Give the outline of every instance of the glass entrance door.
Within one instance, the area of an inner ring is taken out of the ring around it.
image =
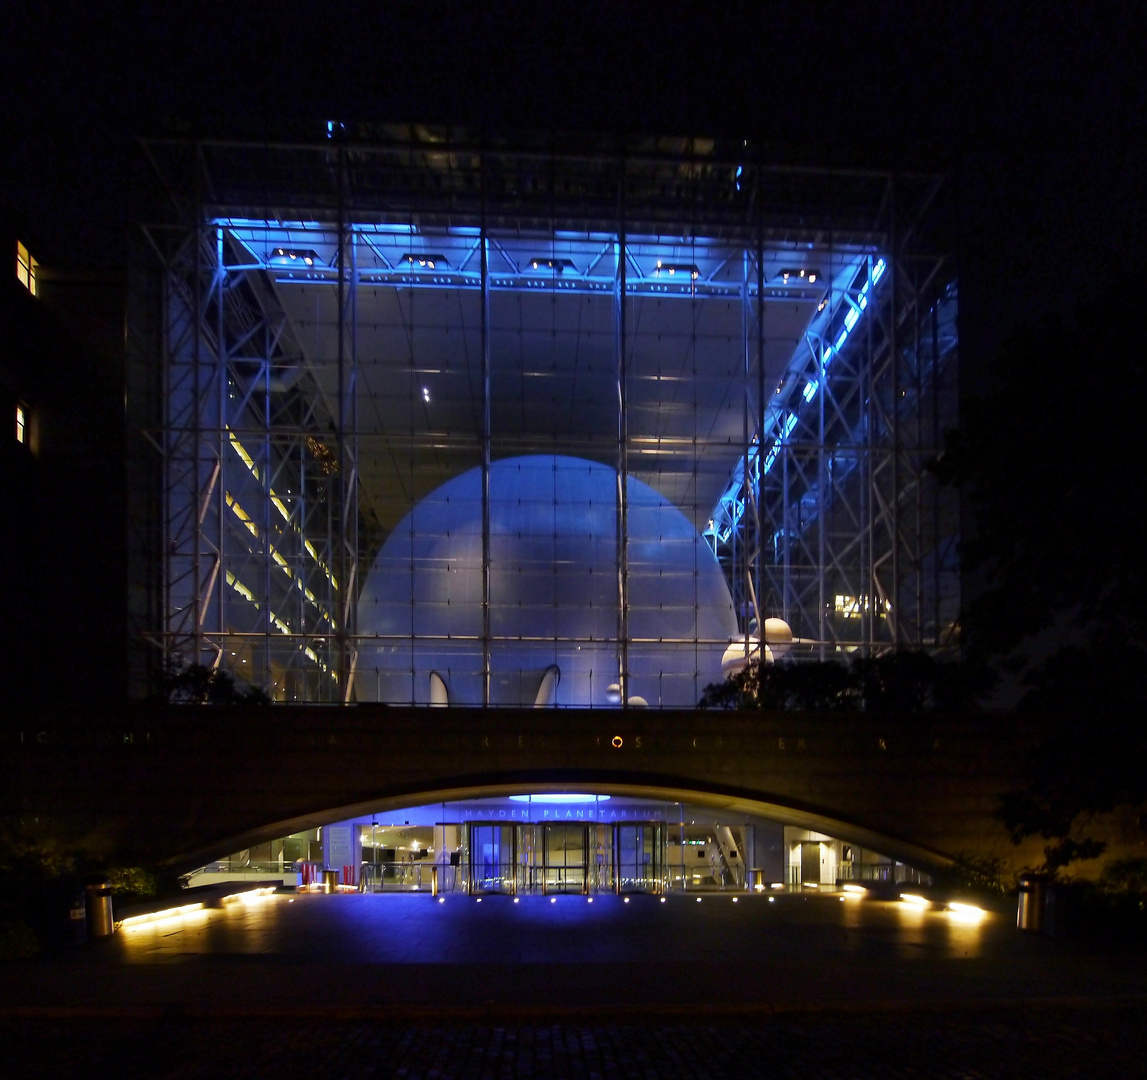
[[[541,884],[543,893],[586,893],[589,887],[588,828],[583,824],[543,824],[541,828],[541,854],[543,858],[541,873]],[[535,859],[538,852],[535,846]]]
[[[514,893],[516,883],[516,831],[513,825],[475,823],[469,826],[469,889],[471,893],[483,892],[488,893],[495,892]]]
[[[618,891],[623,892],[658,892],[661,887],[663,862],[663,828],[661,823],[621,823],[614,827],[614,850],[613,855]]]
[[[590,877],[589,892],[614,892],[614,857],[613,826],[606,824],[589,825],[590,853]]]

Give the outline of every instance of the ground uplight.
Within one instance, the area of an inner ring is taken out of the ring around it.
[[[119,925],[121,929],[132,929],[167,920],[181,918],[192,913],[204,911],[204,903],[193,903],[135,916],[131,916],[120,921]]]
[[[949,912],[953,918],[961,921],[976,922],[985,917],[986,911],[978,906],[963,902],[951,901],[948,905]]]

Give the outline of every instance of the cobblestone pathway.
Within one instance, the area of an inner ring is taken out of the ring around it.
[[[1143,1076],[1147,1057],[1147,1006],[1072,1007],[860,1012],[814,1012],[673,1022],[514,1024],[439,1023],[324,1019],[7,1019],[0,1021],[0,1053],[4,1075],[18,1078],[103,1077],[178,1080],[300,1076],[313,1078],[400,1078],[415,1080],[512,1080],[519,1078],[623,1078],[794,1077],[832,1080],[1035,1077],[1041,1080]]]

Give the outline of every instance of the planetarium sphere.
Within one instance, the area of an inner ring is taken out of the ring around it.
[[[616,702],[620,671],[617,471],[609,466],[568,456],[534,455],[496,461],[489,469],[490,697],[492,704],[606,706]],[[415,505],[384,542],[365,581],[358,605],[360,648],[355,687],[358,700],[429,704],[432,672],[444,683],[452,706],[483,702],[483,615],[482,472],[477,467],[451,479]],[[722,653],[737,627],[728,587],[714,554],[675,505],[632,476],[627,478],[628,694],[657,707],[694,706],[706,684],[720,679]]]

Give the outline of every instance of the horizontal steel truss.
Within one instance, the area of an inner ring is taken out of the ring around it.
[[[691,300],[742,300],[746,292],[754,300],[759,290],[768,300],[818,300],[825,290],[795,276],[789,281],[776,274],[758,284],[756,278],[744,284],[730,244],[697,237],[676,245],[711,268],[703,272],[687,266],[663,266],[654,253],[636,251],[639,242],[633,237],[627,255],[626,296],[682,297]],[[488,237],[488,262],[484,280],[491,292],[544,292],[612,296],[616,275],[609,271],[616,259],[616,235],[603,240],[598,232],[584,272],[569,264],[555,269],[543,261],[516,258],[496,237]],[[463,234],[468,242],[456,265],[396,264],[393,251],[411,245],[403,233],[388,229],[381,242],[370,225],[356,222],[351,228],[376,260],[374,268],[358,267],[357,288],[399,288],[412,291],[449,289],[481,291],[484,281],[479,264],[479,238],[469,229],[445,235],[454,241]],[[214,220],[243,244],[242,260],[227,266],[228,273],[263,270],[281,287],[325,285],[337,286],[338,269],[320,260],[304,260],[294,254],[277,256],[266,246],[265,233],[289,234],[294,244],[330,243],[330,228],[314,222],[273,223],[220,216]],[[639,246],[652,250],[673,250],[674,239],[646,238]],[[433,242],[434,234],[411,232],[409,240]],[[537,239],[538,249],[547,247],[550,240]]]

